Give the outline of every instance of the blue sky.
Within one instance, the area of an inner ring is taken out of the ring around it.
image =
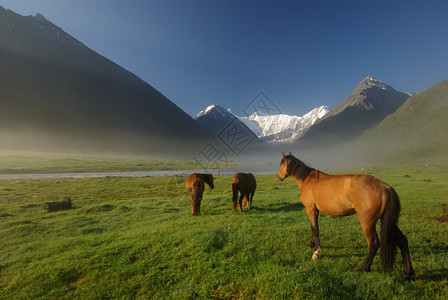
[[[189,114],[194,115],[210,104],[219,104],[241,115],[247,104],[262,90],[283,113],[302,115],[320,105],[334,106],[345,98],[362,79],[369,74],[403,92],[419,92],[448,77],[448,1],[277,1],[226,1],[120,0],[0,0],[0,5],[22,15],[34,15],[38,12],[92,49],[122,66],[152,85]]]

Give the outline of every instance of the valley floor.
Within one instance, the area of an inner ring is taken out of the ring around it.
[[[402,207],[399,225],[409,241],[411,256],[417,276],[409,282],[399,280],[402,270],[401,259],[398,253],[396,266],[390,274],[381,269],[378,254],[369,273],[358,273],[354,271],[361,263],[367,251],[365,238],[355,216],[337,218],[321,215],[319,219],[321,232],[322,256],[320,261],[311,261],[312,250],[308,246],[311,235],[309,221],[299,199],[299,190],[292,178],[279,183],[273,175],[257,176],[258,186],[254,199],[253,210],[240,213],[231,213],[231,176],[216,177],[214,191],[206,187],[200,217],[191,216],[190,200],[185,189],[185,177],[135,178],[112,178],[0,180],[0,299],[66,298],[75,299],[98,298],[169,298],[174,299],[205,298],[228,299],[239,298],[280,299],[288,298],[333,299],[446,299],[448,295],[448,243],[446,239],[448,232],[448,166],[421,166],[374,168],[366,171],[393,186],[400,196]],[[43,203],[50,201],[61,201],[66,197],[71,197],[73,209],[49,213],[43,209]]]
[[[121,172],[156,171],[183,170],[196,169],[203,166],[207,167],[209,165],[193,160],[178,160],[156,159],[137,157],[98,156],[94,155],[64,154],[55,154],[32,152],[21,152],[0,150],[0,174],[50,174],[73,173],[92,173]],[[208,167],[215,168],[225,168],[242,165],[235,163],[214,163]]]

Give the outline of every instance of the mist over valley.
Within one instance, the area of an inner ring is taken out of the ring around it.
[[[398,157],[411,160],[421,158],[421,153],[444,157],[446,141],[446,80],[436,86],[416,95],[395,90],[392,86],[369,75],[362,79],[349,95],[332,108],[322,104],[303,116],[290,115],[279,112],[268,114],[259,110],[245,116],[239,116],[218,105],[210,105],[193,118],[149,84],[123,68],[92,50],[40,14],[25,17],[0,7],[0,62],[2,67],[0,71],[0,149],[8,150],[105,155],[159,157],[204,161],[208,163],[218,161],[277,161],[280,153],[292,151],[312,164],[329,169],[357,168],[361,165]],[[412,115],[430,116],[428,122],[414,121]],[[430,143],[424,141],[423,136],[433,136]]]

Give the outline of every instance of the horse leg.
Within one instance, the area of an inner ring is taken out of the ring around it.
[[[192,207],[192,215],[196,216],[200,215],[200,207],[201,203],[202,195],[199,190],[196,189],[191,195]]]
[[[196,203],[197,209],[196,208],[197,212],[197,216],[198,215],[202,214],[200,212],[202,197],[202,193],[201,193],[198,198]]]
[[[232,189],[233,193],[232,200],[232,211],[235,212],[236,212],[237,208],[238,192],[238,184],[232,184]]]
[[[306,207],[306,211],[308,216],[310,220],[312,233],[312,238],[310,243],[310,247],[315,249],[316,250],[311,258],[315,259],[319,258],[321,250],[320,247],[319,231],[318,224],[318,217],[319,211],[314,207]]]
[[[404,272],[402,276],[402,280],[407,280],[412,276],[414,275],[414,270],[413,270],[410,258],[410,254],[408,246],[408,242],[407,239],[398,227],[399,226],[396,226],[397,240],[398,247],[399,247],[401,252],[404,266]]]
[[[195,209],[196,209],[195,205],[196,201],[195,202],[196,196],[196,194],[194,190],[192,189],[190,190],[189,191],[190,196],[192,211],[191,209],[191,213],[194,217],[195,213]]]
[[[246,192],[245,195],[244,199],[243,200],[243,205],[246,206],[246,207],[249,211],[251,207],[250,194],[251,196],[250,192]]]
[[[245,197],[245,193],[241,193],[239,200],[239,212],[240,212],[244,211],[242,210],[242,206],[243,198]]]
[[[248,195],[245,191],[244,194],[242,205],[246,207],[247,209],[248,207],[248,199],[249,201]]]
[[[248,209],[251,209],[252,205],[252,201],[253,199],[254,193],[249,193],[248,204]]]
[[[380,246],[380,243],[377,234],[375,226],[376,226],[376,221],[364,222],[360,221],[360,222],[367,240],[368,246],[368,251],[365,259],[361,266],[358,269],[358,271],[370,271],[371,265],[376,254]],[[358,220],[359,218],[360,220],[359,215],[358,214]]]
[[[232,211],[235,212],[236,212],[237,208],[237,201],[232,201]]]

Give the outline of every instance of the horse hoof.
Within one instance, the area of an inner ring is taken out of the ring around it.
[[[313,254],[312,256],[312,260],[318,260],[320,258],[321,250],[319,247]]]
[[[402,280],[406,281],[410,279],[412,278],[410,277],[414,277],[415,273],[412,271],[410,272],[404,272],[402,276]]]

